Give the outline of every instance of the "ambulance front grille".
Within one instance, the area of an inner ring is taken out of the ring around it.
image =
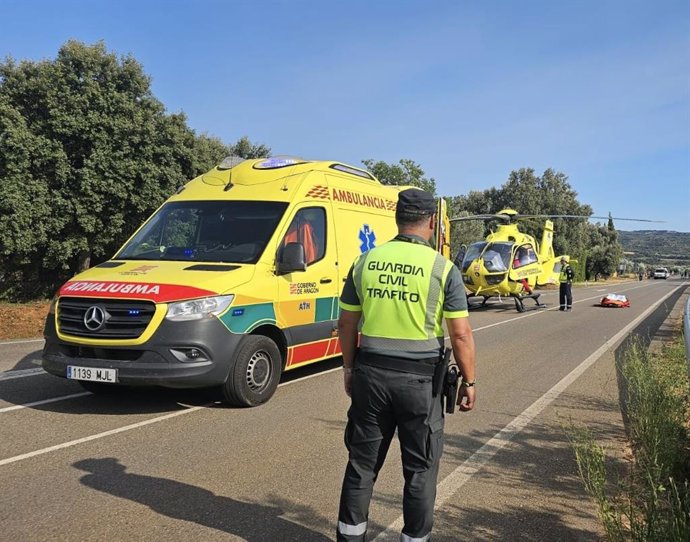
[[[134,339],[139,337],[144,331],[150,322],[155,312],[155,304],[151,302],[113,299],[100,300],[89,298],[63,297],[58,301],[58,319],[59,331],[63,334],[81,337],[101,339]]]

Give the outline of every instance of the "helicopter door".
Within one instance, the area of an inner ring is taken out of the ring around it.
[[[526,244],[518,247],[515,251],[512,265],[513,269],[517,269],[537,262],[538,260],[537,254],[531,244]]]

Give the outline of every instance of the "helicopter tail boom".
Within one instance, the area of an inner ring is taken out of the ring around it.
[[[543,262],[553,259],[555,256],[553,248],[553,237],[554,229],[552,220],[546,220],[544,226],[542,237],[539,249],[539,260]]]

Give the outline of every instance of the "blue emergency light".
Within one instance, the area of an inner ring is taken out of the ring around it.
[[[272,169],[284,167],[301,163],[305,163],[305,160],[299,158],[289,157],[284,157],[278,156],[276,157],[272,157],[262,161],[254,165],[254,169]]]

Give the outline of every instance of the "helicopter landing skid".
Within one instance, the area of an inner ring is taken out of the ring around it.
[[[546,304],[540,303],[538,299],[541,294],[539,293],[533,293],[519,296],[513,296],[515,301],[516,310],[519,312],[524,312],[530,310],[535,310],[546,307]],[[523,300],[525,299],[533,299],[535,302],[535,306],[525,307]]]

